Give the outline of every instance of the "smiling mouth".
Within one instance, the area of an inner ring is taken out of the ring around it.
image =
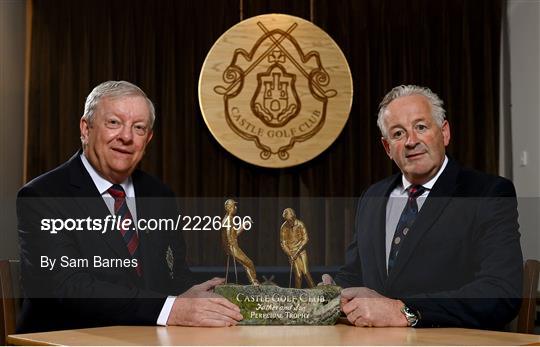
[[[127,155],[131,155],[133,153],[130,151],[119,148],[112,148],[113,151],[123,154]]]
[[[415,159],[421,156],[427,152],[422,152],[420,153],[415,153],[406,155],[406,158],[409,159]]]

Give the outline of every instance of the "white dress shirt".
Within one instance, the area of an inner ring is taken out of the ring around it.
[[[404,209],[408,199],[408,189],[412,184],[402,174],[402,183],[397,185],[390,194],[386,208],[386,267],[388,270],[388,262],[391,246],[395,231],[401,215]],[[422,185],[425,189],[424,193],[417,198],[418,211],[419,211],[437,180],[447,165],[449,159],[445,156],[443,164],[435,176],[429,181]]]
[[[114,198],[108,193],[108,189],[112,187],[113,183],[102,177],[89,162],[84,153],[81,156],[81,160],[84,166],[102,197],[112,215],[114,215]],[[135,195],[135,191],[131,177],[120,183],[126,194],[126,202],[134,223],[138,223],[137,222]],[[174,296],[169,296],[166,300],[157,320],[157,325],[166,326],[169,315],[176,297]]]
[[[101,176],[90,163],[86,157],[83,152],[81,156],[82,162],[85,168],[91,177],[98,191],[101,195],[110,211],[111,215],[114,215],[114,198],[108,193],[108,189],[112,187],[113,183],[110,182],[106,179]],[[124,190],[126,197],[126,201],[127,205],[132,217],[135,224],[136,225],[137,218],[136,211],[135,192],[131,176],[124,181],[120,184]]]

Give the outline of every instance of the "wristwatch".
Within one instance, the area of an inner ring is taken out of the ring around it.
[[[406,319],[408,323],[408,326],[412,327],[416,326],[419,321],[419,319],[418,314],[415,313],[409,308],[405,305],[403,305],[402,309],[401,307],[401,312],[404,314]]]

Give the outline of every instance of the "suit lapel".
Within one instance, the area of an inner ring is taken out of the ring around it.
[[[153,211],[156,209],[156,199],[152,196],[156,193],[152,191],[152,184],[144,181],[139,170],[135,170],[132,175],[132,178],[135,194],[137,217],[140,220],[145,218],[147,222],[150,218],[155,218],[156,216]],[[158,270],[154,267],[150,266],[153,255],[151,253],[157,251],[152,247],[150,238],[152,233],[147,230],[138,230],[140,254],[143,270],[143,275],[142,279],[145,286],[149,289],[151,276]],[[160,236],[160,231],[157,231],[156,234]]]
[[[156,208],[156,193],[152,189],[153,185],[149,182],[145,182],[139,170],[135,170],[132,175],[132,179],[133,185],[135,192],[136,207],[137,213],[137,218],[142,218],[146,219],[155,217],[154,212]],[[146,232],[141,233],[145,235]],[[140,232],[139,236],[141,236]]]
[[[404,268],[424,234],[429,231],[434,222],[438,219],[440,215],[453,196],[457,186],[456,181],[460,168],[454,161],[449,159],[447,166],[438,179],[428,197],[425,201],[414,223],[411,228],[411,232],[401,247],[394,267],[389,274],[389,286],[393,281]]]
[[[373,198],[374,201],[368,201],[369,204],[375,204],[374,208],[375,214],[373,220],[373,224],[370,228],[373,234],[374,248],[378,271],[382,284],[386,282],[387,277],[386,262],[386,208],[391,191],[394,189],[401,177],[398,173],[393,179],[389,180],[389,184],[385,186],[381,192],[381,194]]]
[[[70,159],[68,164],[70,185],[70,189],[75,202],[86,215],[92,218],[100,218],[104,221],[107,216],[111,214],[102,197],[84,166],[80,158],[82,151],[80,151]],[[122,237],[119,231],[115,230],[111,230],[111,226],[109,222],[107,230],[104,234],[99,235],[119,258],[129,258],[130,256]]]

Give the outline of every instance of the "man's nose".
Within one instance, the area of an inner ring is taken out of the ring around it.
[[[416,133],[414,132],[416,131],[410,131],[405,144],[408,147],[415,147],[418,143],[419,141]]]
[[[119,136],[124,142],[128,142],[132,140],[133,138],[133,131],[132,126],[131,126],[124,124],[121,129],[120,132]]]

